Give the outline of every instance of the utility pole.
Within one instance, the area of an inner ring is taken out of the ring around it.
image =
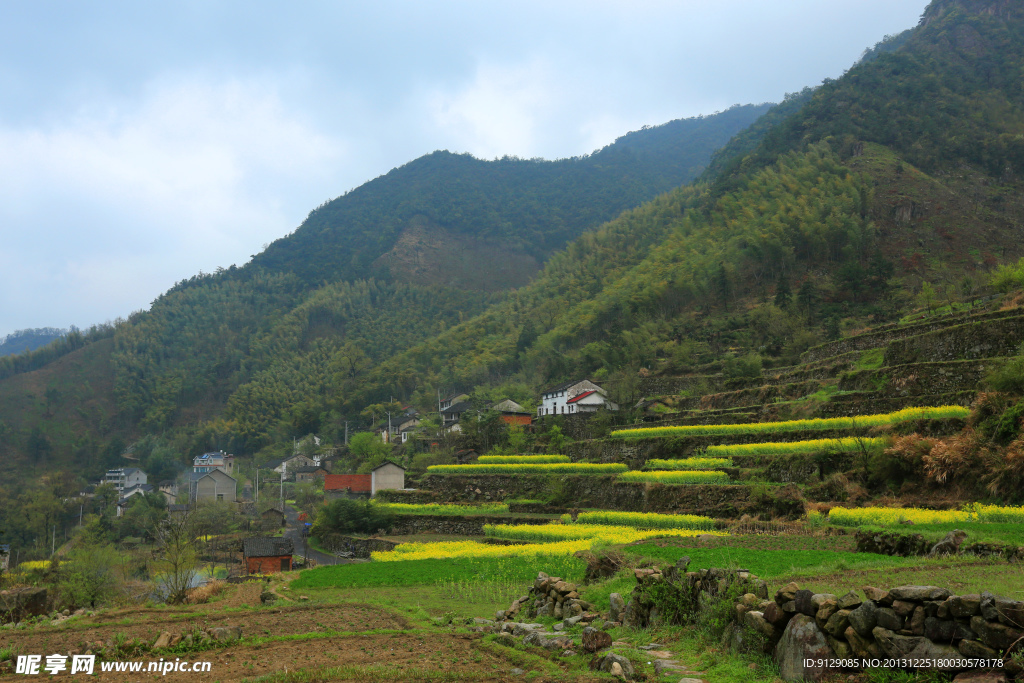
[[[345,422],[345,430],[344,445],[347,446],[348,444],[348,434],[349,430],[348,429],[349,422],[347,419]]]
[[[79,525],[81,528],[82,524],[84,509],[84,504],[80,504],[80,521]]]
[[[255,480],[255,502],[258,506],[259,499],[258,497],[259,495],[259,486],[258,467],[256,467]]]
[[[51,557],[55,552],[55,530],[56,526],[54,523],[53,528],[52,534],[52,538]]]

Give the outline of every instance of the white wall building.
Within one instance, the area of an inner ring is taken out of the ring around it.
[[[618,410],[618,405],[608,399],[606,390],[585,379],[565,383],[546,390],[542,393],[542,401],[537,413],[538,417],[561,414],[572,414],[584,412],[594,412],[600,409]]]

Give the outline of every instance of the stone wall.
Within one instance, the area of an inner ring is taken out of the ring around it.
[[[1016,355],[1024,338],[1024,316],[1018,316],[980,323],[974,322],[942,329],[895,341],[885,349],[885,366],[898,366],[914,363],[991,358]]]
[[[918,324],[882,328],[871,332],[826,343],[807,350],[801,356],[802,363],[809,363],[855,351],[862,351],[885,346],[913,336],[943,331],[967,323],[983,323],[987,326],[1003,319],[1022,315],[1020,309],[1013,309],[974,315],[955,316]]]
[[[777,433],[763,433],[677,437],[658,437],[634,439],[612,438],[577,442],[567,445],[566,453],[573,462],[582,461],[605,463],[625,463],[632,469],[639,469],[648,459],[657,458],[669,459],[690,457],[712,445],[727,444],[759,443],[766,441],[795,441],[818,439],[840,438],[867,432],[863,430],[808,430],[799,432]]]
[[[750,487],[743,485],[698,485],[676,486],[654,484],[617,482],[615,476],[521,476],[489,475],[485,476],[459,476],[429,477],[428,485],[437,493],[440,500],[456,502],[498,501],[509,498],[553,498],[576,507],[594,507],[624,511],[698,514],[721,518],[735,518],[744,515],[770,514],[779,518],[803,515],[803,501],[795,487],[774,487],[767,496],[752,497]]]
[[[347,552],[358,558],[369,558],[372,551],[385,552],[392,551],[398,543],[378,538],[363,538],[338,534],[328,534],[318,539],[320,546],[331,553],[338,553]]]
[[[857,531],[856,536],[858,552],[866,552],[896,556],[908,557],[929,555],[937,543],[933,540],[927,540],[919,533],[881,532]],[[1024,547],[981,543],[962,544],[957,543],[958,554],[967,554],[983,557],[1000,557],[1012,562],[1024,561]]]
[[[786,681],[818,680],[845,670],[861,668],[854,663],[875,659],[899,659],[917,662],[907,668],[932,668],[950,672],[978,670],[970,660],[1002,660],[1006,674],[1017,675],[1024,671],[1020,663],[1009,657],[1007,650],[1019,648],[1024,640],[1024,603],[986,593],[955,596],[948,589],[932,586],[901,586],[886,590],[865,585],[861,595],[852,590],[841,596],[802,590],[793,582],[782,588],[769,600],[765,584],[745,570],[704,569],[698,572],[686,572],[689,558],[682,558],[673,568],[636,570],[637,585],[624,612],[623,625],[638,627],[668,623],[686,623],[724,598],[731,606],[732,621],[722,634],[722,645],[731,649],[770,653],[779,664],[780,676]],[[842,659],[852,666],[832,668],[816,660]]]
[[[976,391],[983,377],[1001,363],[990,360],[969,360],[946,362],[928,362],[847,373],[841,377],[838,386],[841,391],[874,391],[877,396],[883,398],[944,394],[965,391]]]
[[[551,522],[549,518],[526,517],[468,516],[420,515],[398,515],[390,531],[390,535],[413,535],[423,533],[431,533],[453,535],[483,535],[485,524],[509,524],[513,525],[536,524],[546,524]]]

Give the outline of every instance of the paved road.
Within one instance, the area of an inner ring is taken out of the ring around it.
[[[304,544],[302,535],[303,523],[298,521],[299,512],[287,505],[285,506],[286,526],[284,537],[293,540],[296,555],[302,555],[305,549],[307,557],[319,565],[347,564],[353,561],[323,553],[310,547],[307,549]]]

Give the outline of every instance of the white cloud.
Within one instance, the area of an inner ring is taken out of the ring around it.
[[[143,307],[174,281],[197,272],[244,261],[263,244],[291,230],[308,209],[337,191],[336,169],[348,150],[344,142],[314,129],[286,106],[272,85],[257,81],[196,79],[176,77],[152,82],[137,100],[84,108],[56,125],[0,126],[0,225],[3,233],[0,260],[11,266],[0,273],[0,319],[12,328],[48,324],[87,324]],[[40,310],[61,311],[69,320],[40,320]],[[79,301],[72,311],[56,302]]]

